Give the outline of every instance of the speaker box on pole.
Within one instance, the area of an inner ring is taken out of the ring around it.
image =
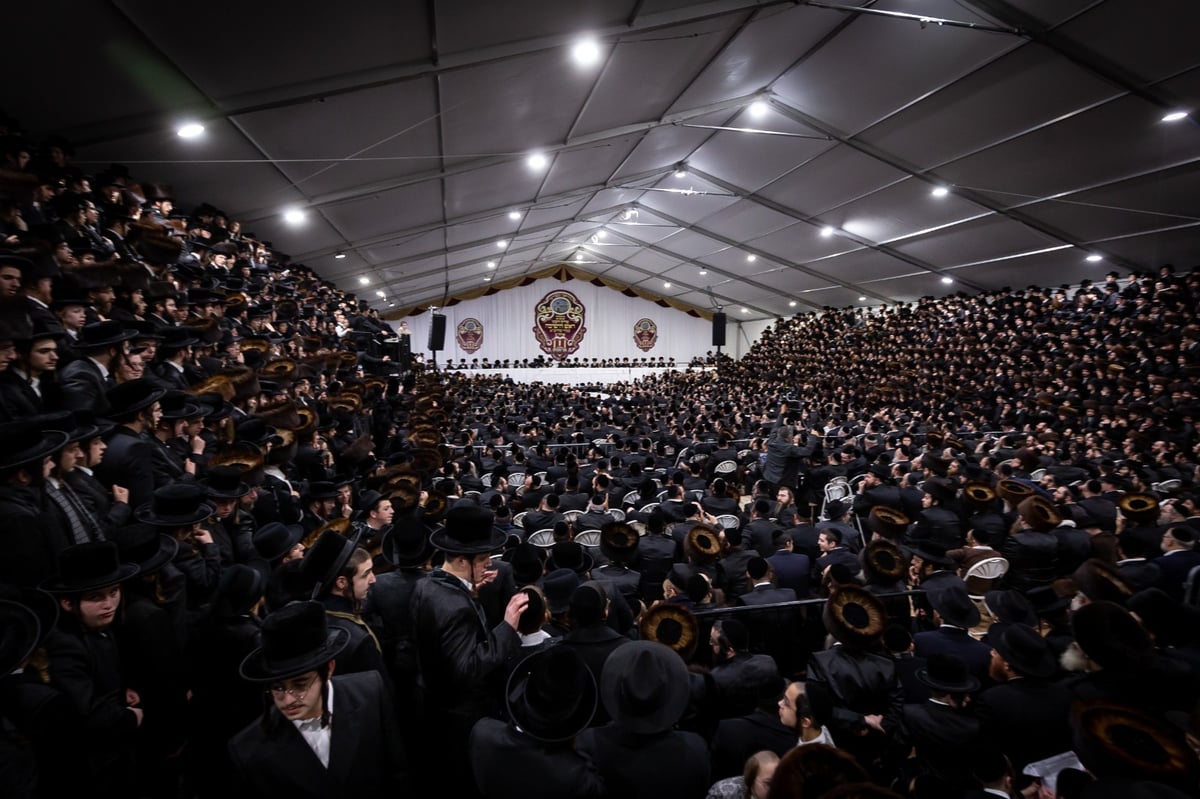
[[[712,320],[712,346],[724,346],[726,342],[726,314],[723,312],[714,312]]]
[[[428,349],[431,351],[440,351],[444,349],[446,328],[446,318],[444,314],[432,313],[431,324],[428,341]]]

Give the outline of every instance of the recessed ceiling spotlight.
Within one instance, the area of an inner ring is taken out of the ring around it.
[[[577,252],[575,258],[576,262],[582,262],[585,258],[584,253],[581,252]]]
[[[601,53],[599,44],[594,38],[588,37],[575,43],[571,51],[572,57],[579,66],[590,66],[599,61]]]
[[[669,290],[672,286],[673,285],[669,282],[664,282],[663,287]]]
[[[1168,113],[1161,118],[1161,121],[1166,122],[1176,122],[1188,118],[1188,112],[1180,110]]]
[[[508,214],[508,218],[515,221],[521,219],[522,215],[520,211],[516,210],[511,210]]]
[[[606,237],[607,233],[605,229],[601,228],[596,233],[596,238],[602,240]]]
[[[292,225],[297,225],[302,224],[305,220],[305,212],[299,209],[289,209],[284,212],[283,217],[284,221]]]
[[[865,296],[860,296],[858,299],[858,301],[863,302],[867,301],[867,297]]]
[[[949,188],[942,186],[938,186],[932,189],[931,194],[933,197],[940,198],[947,196],[949,193]]]
[[[832,226],[825,226],[821,231],[821,236],[825,237],[829,237],[833,235],[836,229]]]
[[[747,308],[743,307],[742,309],[741,307],[741,312],[744,314],[749,314],[751,311]]]
[[[365,276],[360,276],[359,281],[360,285],[369,285],[370,281],[369,277]]]
[[[754,263],[757,259],[756,255],[752,254],[750,254],[746,256],[747,263],[748,262]]]
[[[548,160],[545,154],[538,152],[536,152],[529,155],[527,159],[527,163],[529,167],[536,170],[540,170],[546,167]]]
[[[393,302],[389,302],[388,305],[388,307],[394,307],[395,305],[395,303]]]
[[[698,274],[702,276],[706,275],[708,274],[708,270],[702,268],[702,269],[699,270]]]
[[[492,278],[490,277],[492,276],[485,276],[484,278],[484,282],[490,282]]]
[[[940,281],[944,284],[952,284],[954,281],[952,277],[948,276],[943,276]]]
[[[1090,254],[1086,257],[1086,261],[1094,263],[1098,262],[1103,260],[1103,256],[1099,254]]]
[[[496,244],[499,249],[504,249],[508,246],[509,242],[505,239],[500,239],[502,240],[498,240]]]
[[[749,111],[751,116],[756,119],[760,119],[766,115],[769,109],[768,104],[763,100],[756,100],[750,104]]]
[[[677,164],[674,170],[674,177],[679,178],[686,177],[687,173],[687,168],[686,164],[682,163]]]
[[[385,292],[381,290],[376,290],[376,295],[381,298],[387,297]]]
[[[180,138],[189,139],[196,138],[202,135],[205,131],[204,125],[196,122],[191,122],[180,125],[177,129],[177,134]]]
[[[339,252],[335,253],[334,258],[339,260],[344,259],[346,258],[346,254],[344,252],[338,251]]]
[[[496,261],[492,260],[488,260],[490,261],[487,261],[486,265],[488,269],[495,269],[497,265]]]
[[[798,303],[794,300],[788,302],[789,307],[796,307]]]

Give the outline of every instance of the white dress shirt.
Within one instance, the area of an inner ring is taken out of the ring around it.
[[[334,687],[331,679],[327,684],[327,706],[331,721],[329,725],[321,727],[321,716],[312,719],[291,721],[324,767],[328,769],[330,756],[332,728],[332,717],[334,709]]]

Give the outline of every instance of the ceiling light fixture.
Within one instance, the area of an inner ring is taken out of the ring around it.
[[[599,61],[601,53],[599,43],[593,38],[589,37],[576,42],[572,48],[571,52],[573,60],[580,66],[589,66],[593,65]]]
[[[183,123],[178,127],[176,133],[180,138],[189,139],[196,138],[202,135],[205,131],[204,125],[196,122]]]
[[[788,302],[789,307],[796,307],[798,303],[794,300]]]
[[[606,238],[607,233],[605,229],[602,228],[597,231],[596,236],[598,239],[602,239]]]
[[[698,274],[702,276],[704,276],[708,274],[708,270],[703,268],[699,270]]]
[[[527,163],[529,167],[536,170],[540,170],[546,167],[548,160],[545,154],[539,152],[535,152],[528,156]]]
[[[1099,254],[1090,254],[1086,257],[1086,261],[1093,263],[1099,262],[1103,260],[1103,256]]]
[[[341,251],[335,252],[334,259],[341,260],[346,258],[346,254]]]
[[[867,301],[867,297],[865,296],[860,296],[858,299],[858,301],[863,302]]]
[[[1176,122],[1188,118],[1188,112],[1180,110],[1168,113],[1161,118],[1161,121],[1166,122]]]
[[[751,311],[747,308],[743,307],[742,309],[741,307],[741,312],[744,314],[749,314]]]
[[[496,244],[499,249],[503,249],[507,248],[509,242],[505,239],[500,239],[502,240],[498,240]]]
[[[369,285],[370,281],[368,276],[360,276],[359,281],[360,285]]]
[[[746,256],[747,263],[748,262],[754,263],[757,259],[756,255],[752,254],[750,254]]]
[[[487,261],[486,265],[488,269],[495,269],[497,265],[496,261],[492,260],[488,260],[490,261]]]
[[[385,292],[381,290],[377,290],[376,295],[381,298],[387,297],[386,296]]]
[[[508,214],[508,218],[513,221],[520,220],[522,216],[521,212],[517,210],[511,210]]]
[[[931,194],[933,197],[940,198],[947,196],[949,193],[949,189],[943,186],[939,186],[932,189]]]
[[[492,276],[485,276],[484,278],[484,282],[490,282],[492,278],[490,277]]]
[[[940,281],[944,284],[952,284],[954,281],[952,277],[947,276],[943,276]]]
[[[836,229],[832,226],[825,226],[821,231],[821,237],[829,237],[833,235]]]
[[[666,289],[670,289],[673,285],[669,282],[664,282],[663,287]]]
[[[674,177],[679,178],[686,177],[688,173],[686,163],[681,162],[676,165],[674,172]]]
[[[388,305],[388,307],[394,307],[395,305],[395,303],[393,302],[389,302]]]
[[[585,258],[584,253],[581,252],[577,252],[575,258],[576,262],[582,262]]]
[[[768,104],[763,100],[756,100],[750,104],[749,111],[751,116],[756,119],[760,119],[766,115],[769,109]]]
[[[305,212],[299,209],[289,209],[284,212],[283,217],[284,221],[291,225],[301,225],[305,220]]]

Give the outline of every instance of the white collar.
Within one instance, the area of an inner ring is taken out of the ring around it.
[[[102,378],[106,378],[110,375],[108,368],[104,365],[92,357],[88,355],[88,360],[95,364],[99,370],[101,374]]]
[[[313,719],[295,720],[291,720],[299,731],[314,731],[320,729],[321,716],[319,715]],[[334,711],[334,686],[332,680],[326,680],[327,692],[326,707],[331,718]]]

